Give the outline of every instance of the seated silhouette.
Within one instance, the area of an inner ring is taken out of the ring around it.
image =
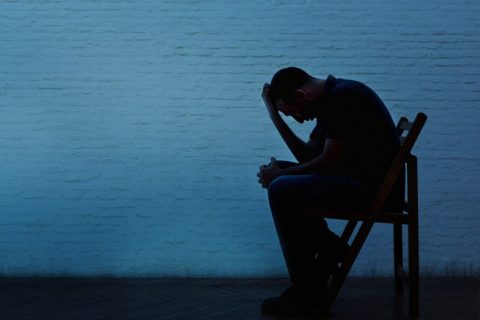
[[[374,91],[361,82],[337,78],[331,75],[324,79],[315,78],[299,68],[291,67],[277,71],[269,84],[264,84],[262,96],[269,115],[275,127],[298,162],[279,160],[272,157],[269,163],[261,166],[257,175],[259,183],[268,190],[268,198],[274,223],[285,260],[291,284],[280,296],[267,299],[262,304],[262,313],[285,315],[303,315],[322,306],[322,296],[326,294],[328,280],[344,257],[349,245],[329,229],[326,221],[320,217],[313,220],[305,214],[307,209],[313,207],[327,209],[368,208],[400,147],[400,141],[390,114],[385,105]],[[306,143],[294,133],[280,115],[294,117],[297,122],[317,121]],[[398,182],[388,202],[391,207],[399,207],[403,198],[402,180]]]

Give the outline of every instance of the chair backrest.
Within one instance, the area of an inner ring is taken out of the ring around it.
[[[402,117],[399,121],[397,127],[397,132],[400,137],[401,147],[393,161],[387,174],[371,206],[370,211],[372,217],[381,212],[388,198],[397,179],[409,157],[412,157],[411,151],[426,121],[427,117],[424,113],[418,113],[413,122],[409,122],[407,118]],[[403,135],[406,131],[407,133],[405,137]]]

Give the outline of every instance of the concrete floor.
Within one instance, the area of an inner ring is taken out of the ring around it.
[[[80,319],[84,320],[101,319],[271,319],[289,319],[285,318],[261,316],[259,309],[262,299],[277,295],[289,284],[287,279],[119,279],[51,278],[19,279],[1,278],[0,283],[0,320],[46,319]],[[400,297],[394,295],[393,278],[348,278],[327,319],[408,319],[408,296]],[[478,278],[421,278],[421,288],[420,319],[452,319],[479,320],[480,287]]]

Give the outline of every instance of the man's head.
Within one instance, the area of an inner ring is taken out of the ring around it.
[[[311,76],[302,69],[294,67],[290,67],[279,70],[274,76],[271,81],[270,94],[270,98],[273,104],[283,113],[288,116],[292,116],[296,120],[301,123],[306,120],[312,120],[314,117],[313,103],[317,95],[314,89],[314,84],[317,79]]]

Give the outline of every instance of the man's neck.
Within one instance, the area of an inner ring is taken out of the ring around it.
[[[318,79],[316,79],[312,82],[311,87],[312,96],[314,101],[319,101],[324,95],[325,90],[325,86],[326,80]]]

